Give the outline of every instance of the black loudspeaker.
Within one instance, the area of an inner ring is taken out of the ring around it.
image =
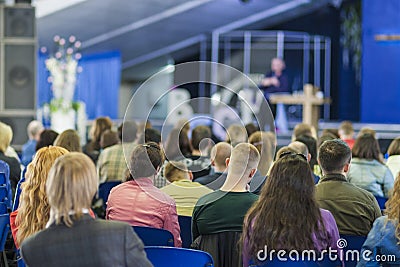
[[[20,7],[4,7],[4,37],[7,38],[35,38],[35,9],[29,6],[22,6]]]
[[[27,141],[26,128],[27,124],[33,119],[36,112],[36,61],[37,51],[36,29],[35,10],[31,5],[22,5],[8,6],[0,5],[0,20],[2,27],[0,27],[0,120],[10,125],[13,129],[14,135],[13,144],[21,145]]]

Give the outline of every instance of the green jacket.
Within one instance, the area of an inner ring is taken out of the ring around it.
[[[340,235],[348,235],[367,236],[376,218],[381,217],[381,212],[378,204],[375,198],[371,193],[348,182],[346,177],[341,174],[329,174],[322,177],[316,187],[316,199],[321,208],[329,210],[333,215],[336,221]]]

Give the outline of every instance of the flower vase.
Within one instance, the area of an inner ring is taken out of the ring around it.
[[[76,121],[76,113],[74,109],[71,108],[67,110],[62,110],[52,111],[51,114],[51,128],[55,131],[59,133],[61,133],[66,130],[71,129],[75,129]]]

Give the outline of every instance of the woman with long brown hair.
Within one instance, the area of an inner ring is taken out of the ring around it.
[[[388,266],[400,266],[400,178],[399,180],[400,174],[399,172],[394,185],[392,197],[386,202],[386,216],[383,216],[376,219],[372,228],[362,248],[360,255],[366,255],[366,250],[370,251],[370,260],[383,259],[386,257]],[[361,260],[357,266],[365,266],[367,259],[361,256]],[[394,262],[393,259],[387,260],[389,255],[396,258]],[[380,264],[376,262],[377,266]],[[378,255],[381,257],[376,257]]]
[[[319,252],[330,247],[337,250],[336,242],[339,238],[339,232],[335,221],[332,215],[329,211],[319,208],[314,196],[315,192],[314,181],[311,169],[304,155],[290,152],[281,153],[281,158],[276,161],[271,169],[270,174],[261,192],[259,200],[254,204],[248,212],[245,218],[242,238],[243,250],[243,260],[244,266],[248,266],[250,260],[257,262],[257,258],[258,252],[267,246],[268,250],[284,250],[287,252],[294,250],[301,252],[305,250],[312,250]]]
[[[20,203],[17,210],[10,214],[10,223],[13,236],[17,247],[24,240],[31,235],[45,228],[47,222],[50,214],[50,207],[47,198],[45,189],[48,173],[56,159],[69,152],[65,148],[54,146],[47,147],[43,147],[37,151],[31,163],[27,166],[27,170],[25,175],[26,179],[21,185],[22,189],[20,197]]]
[[[393,188],[394,178],[389,168],[384,164],[382,156],[380,152],[379,143],[372,134],[364,134],[359,136],[358,135],[352,150],[352,157],[350,170],[347,176],[348,181],[370,192],[376,196],[388,198],[391,190]]]

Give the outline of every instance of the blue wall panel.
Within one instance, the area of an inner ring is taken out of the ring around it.
[[[361,104],[361,121],[373,123],[400,123],[400,41],[376,41],[374,37],[378,34],[400,35],[400,0],[363,0],[362,24],[363,30],[363,52],[362,65],[363,71],[362,75]]]

